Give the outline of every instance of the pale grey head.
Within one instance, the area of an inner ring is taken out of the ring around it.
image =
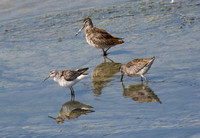
[[[50,71],[49,76],[46,77],[43,82],[49,78],[51,77],[55,77],[58,73],[58,71],[54,69]]]
[[[51,77],[55,77],[58,73],[58,71],[53,69],[53,70],[50,71],[49,76]]]

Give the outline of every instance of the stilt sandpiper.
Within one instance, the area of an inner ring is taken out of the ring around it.
[[[71,95],[75,96],[74,95],[74,91],[72,87],[74,85],[81,80],[88,76],[89,75],[85,73],[83,73],[89,69],[87,68],[81,68],[83,69],[74,70],[68,69],[64,70],[60,70],[59,72],[56,70],[51,70],[48,77],[45,78],[44,81],[48,79],[50,77],[54,77],[54,81],[58,83],[61,86],[66,88],[70,88],[71,92]]]

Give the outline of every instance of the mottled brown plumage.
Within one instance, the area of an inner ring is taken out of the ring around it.
[[[86,37],[86,41],[87,39],[88,44],[96,48],[102,49],[103,51],[103,55],[105,56],[107,55],[107,51],[113,46],[124,43],[123,38],[119,38],[111,35],[111,34],[106,31],[105,30],[94,27],[93,26],[92,20],[89,18],[85,18],[84,21],[83,27],[80,29],[76,35],[78,35],[79,32],[85,27],[86,27],[85,31]]]
[[[147,83],[148,81],[144,75],[150,68],[153,63],[153,62],[155,58],[155,55],[154,57],[146,59],[135,59],[131,61],[126,64],[123,64],[120,69],[121,73],[121,81],[122,81],[124,73],[128,76],[140,76],[146,80]]]

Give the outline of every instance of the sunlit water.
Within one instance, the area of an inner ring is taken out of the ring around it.
[[[179,1],[174,4],[170,4],[169,1],[108,1],[102,1],[99,5],[97,1],[90,2],[88,1],[70,2],[49,0],[50,1],[24,2],[20,0],[15,4],[10,0],[5,0],[0,2],[1,11],[0,34],[0,58],[1,62],[0,71],[0,119],[0,137],[7,137],[117,137],[200,137],[200,99],[200,71],[200,49],[199,45],[200,27],[200,2],[195,0]],[[74,86],[76,96],[74,100],[82,104],[92,106],[92,112],[64,110],[65,107],[70,109],[76,105],[67,103],[72,103],[69,89],[62,88],[50,79],[43,83],[42,82],[51,69],[78,69],[76,68],[89,67],[89,76]],[[103,58],[102,51],[89,46],[86,41],[84,31],[75,37],[75,33],[81,28],[84,17],[91,17],[95,26],[102,28],[116,36],[124,38],[125,43],[112,48],[109,51],[108,58]],[[118,70],[119,66],[135,58],[149,58],[153,56],[157,56],[154,62],[146,76],[149,80],[148,86],[141,84],[140,77],[130,77],[124,76],[124,80],[123,85],[120,81],[120,74]],[[58,125],[55,118],[59,116],[59,112],[66,113],[65,120]]]

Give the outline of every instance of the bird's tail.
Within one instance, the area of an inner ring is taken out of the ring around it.
[[[120,44],[124,43],[124,41],[120,39],[121,40],[118,40]]]
[[[116,41],[117,44],[121,44],[124,43],[124,39],[123,41],[124,38],[117,37],[113,36],[113,37]]]
[[[153,63],[155,59],[155,57],[154,55],[151,59],[150,57],[150,61],[148,62],[148,66],[151,66]]]

